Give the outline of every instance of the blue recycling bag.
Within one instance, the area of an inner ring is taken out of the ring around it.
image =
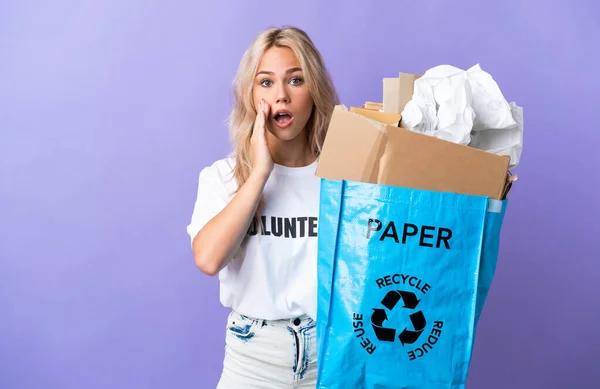
[[[476,326],[496,268],[500,232],[507,202],[475,196],[419,190],[349,181],[322,180],[319,225],[317,339],[319,368],[317,389],[391,389],[395,388],[418,389],[464,388],[471,356]]]

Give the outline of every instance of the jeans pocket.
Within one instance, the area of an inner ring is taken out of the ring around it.
[[[255,332],[256,323],[257,321],[242,315],[232,312],[229,316],[227,324],[227,332],[241,340],[248,341],[254,336]]]

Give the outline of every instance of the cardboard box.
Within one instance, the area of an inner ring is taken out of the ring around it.
[[[383,103],[373,102],[365,102],[362,107],[363,108],[365,109],[378,111],[383,110]]]
[[[396,126],[400,126],[401,115],[396,113],[388,113],[370,110],[362,108],[351,107],[350,111],[361,115],[362,116],[368,117],[378,121],[384,124]]]
[[[415,80],[421,77],[420,75],[405,73],[399,73],[399,77],[393,78],[383,78],[383,111],[389,113],[396,113],[400,114],[406,105],[412,98]]]
[[[389,121],[386,113],[368,111],[369,115],[361,115],[368,110],[352,109],[351,113],[343,106],[334,110],[316,172],[318,177],[335,180],[348,180],[436,191],[485,196],[495,199],[502,199],[506,197],[511,182],[508,169],[510,158],[489,153],[470,147],[457,144],[384,123]]]

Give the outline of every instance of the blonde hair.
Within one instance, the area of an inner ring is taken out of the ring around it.
[[[233,175],[238,185],[238,189],[245,183],[249,176],[253,165],[250,142],[253,126],[257,113],[253,100],[253,82],[257,72],[259,64],[265,52],[272,47],[289,48],[294,52],[303,70],[304,78],[314,103],[313,111],[306,125],[309,146],[316,157],[320,155],[328,126],[334,108],[338,103],[338,97],[321,55],[306,32],[296,27],[286,26],[282,28],[270,28],[258,35],[243,55],[234,82],[234,106],[228,121],[233,149],[236,161]]]

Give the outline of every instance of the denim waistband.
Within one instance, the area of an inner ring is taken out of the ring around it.
[[[260,319],[247,316],[242,314],[235,311],[232,311],[231,313],[233,317],[246,321],[250,321],[257,324],[260,328],[264,325],[287,328],[288,327],[307,327],[315,325],[315,321],[309,316],[305,314],[300,316],[289,318],[284,319],[272,320]]]

